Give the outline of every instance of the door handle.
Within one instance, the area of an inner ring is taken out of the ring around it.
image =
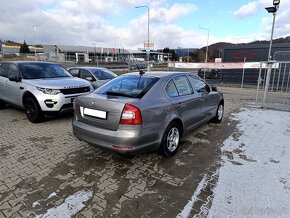
[[[182,103],[184,102],[179,102],[178,101],[177,106],[182,108],[187,107]]]

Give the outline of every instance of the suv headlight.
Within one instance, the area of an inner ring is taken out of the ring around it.
[[[56,95],[60,93],[60,90],[56,89],[43,88],[37,87],[37,90],[41,91],[45,94]]]

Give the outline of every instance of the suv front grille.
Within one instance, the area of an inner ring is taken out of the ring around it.
[[[61,93],[65,94],[63,95],[76,94],[81,93],[90,92],[90,88],[88,85],[87,87],[75,88],[64,89],[60,89]]]

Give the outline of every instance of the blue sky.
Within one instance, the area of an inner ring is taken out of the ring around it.
[[[155,48],[172,47],[194,47],[198,48],[206,45],[207,37],[207,31],[199,28],[199,26],[209,29],[210,35],[209,40],[210,44],[221,41],[237,43],[269,39],[272,22],[272,15],[267,13],[265,7],[272,6],[272,0],[205,0],[201,1],[193,0],[174,1],[170,0],[108,0],[104,1],[98,0],[15,0],[11,1],[0,0],[0,39],[5,40],[9,39],[21,42],[25,39],[28,43],[55,44],[91,45],[95,43],[98,47],[114,47],[115,42],[118,47],[133,49],[142,48],[144,43],[147,39],[147,8],[134,8],[140,5],[147,5],[150,9],[150,41],[154,42]],[[290,36],[290,0],[282,0],[277,16],[274,38]],[[37,25],[34,34],[31,26]]]
[[[241,36],[246,35],[252,32],[256,31],[258,25],[261,17],[267,15],[263,8],[260,9],[258,13],[254,16],[250,16],[247,18],[241,19],[237,17],[233,17],[233,13],[239,9],[243,4],[246,4],[250,1],[244,0],[235,1],[233,0],[224,0],[220,1],[216,0],[194,1],[177,1],[178,3],[189,4],[196,4],[196,9],[192,13],[183,16],[179,18],[175,23],[182,27],[186,30],[202,31],[197,28],[200,26],[204,27],[209,28],[211,33],[218,37],[225,37],[228,35],[237,35]],[[128,7],[124,11],[124,13],[114,16],[108,18],[112,24],[121,27],[125,27],[128,25],[128,21],[138,17],[142,13],[148,13],[146,8],[141,9],[137,9]],[[168,1],[167,5],[170,6],[177,2],[175,1]]]

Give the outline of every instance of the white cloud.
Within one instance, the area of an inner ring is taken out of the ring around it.
[[[258,31],[250,34],[244,39],[248,41],[247,42],[259,40],[269,40],[272,26],[273,17],[265,11],[265,7],[272,7],[272,1],[266,0],[259,0],[257,1],[253,1],[241,6],[238,10],[234,12],[234,16],[238,18],[249,18],[254,15],[260,11],[264,11],[265,15],[261,18],[260,25],[256,27]],[[273,39],[288,36],[290,35],[290,26],[289,22],[290,18],[290,1],[282,0],[280,3],[278,11],[276,17],[275,25],[275,29]]]
[[[174,3],[169,9],[165,8],[154,8],[154,9],[150,11],[150,16],[152,21],[158,21],[167,23],[171,23],[180,17],[188,14],[193,12],[198,9],[197,8],[195,5],[189,4],[184,4]]]
[[[195,11],[198,8],[192,4],[187,4],[175,3],[171,5],[165,0],[156,1],[140,0],[119,0],[121,1],[109,0],[104,1],[98,0],[48,0],[44,1],[38,0],[15,0],[2,2],[0,10],[0,33],[1,39],[7,39],[21,42],[24,40],[31,44],[37,43],[46,44],[62,44],[85,45],[91,45],[95,43],[99,46],[106,46],[110,47],[114,46],[114,37],[120,37],[116,40],[118,46],[122,47],[135,48],[143,47],[143,43],[147,38],[147,11],[141,12],[141,16],[128,22],[127,26],[121,28],[109,22],[111,16],[119,15],[130,8],[140,5],[148,5],[150,8],[150,39],[155,42],[155,47],[160,48],[164,45],[172,47],[175,46],[200,46],[199,42],[197,43],[190,39],[194,38],[196,33],[185,30],[175,24],[177,19]],[[35,29],[34,35],[32,25],[38,25]],[[187,39],[191,42],[189,44],[185,43]]]
[[[150,40],[155,43],[155,48],[172,47],[201,47],[206,45],[207,33],[199,30],[187,30],[177,24],[179,19],[192,13],[199,9],[193,4],[176,2],[171,5],[168,0],[121,0],[117,1],[113,0],[48,0],[44,1],[40,0],[18,0],[8,1],[0,0],[0,38],[5,40],[9,39],[19,42],[25,40],[30,44],[38,43],[43,44],[56,44],[87,45],[91,46],[93,42],[98,46],[104,46],[113,47],[115,42],[114,37],[118,37],[116,41],[118,47],[132,48],[139,48],[143,47],[143,42],[147,40],[147,9],[140,9],[134,19],[129,20],[121,27],[113,23],[111,17],[122,17],[122,13],[128,13],[131,8],[134,12],[134,7],[140,5],[148,5],[150,8]],[[274,37],[290,35],[290,1],[281,1],[281,5],[277,15],[276,25]],[[257,33],[250,34],[240,42],[251,41],[261,39],[269,39],[269,35],[272,21],[272,16],[268,15],[265,10],[265,16],[261,20],[261,25],[257,27]],[[264,9],[269,4],[269,0],[257,0],[240,7],[234,14],[236,17],[243,18]],[[214,38],[211,34],[209,44],[221,41],[232,41],[231,37],[240,38],[233,33],[232,35],[224,38]],[[34,36],[32,27],[34,25],[40,25],[35,30]]]
[[[235,12],[234,11],[234,16],[242,18],[243,17],[244,17],[255,14],[258,10],[260,5],[260,2],[249,2],[248,4],[244,5],[239,9]]]

